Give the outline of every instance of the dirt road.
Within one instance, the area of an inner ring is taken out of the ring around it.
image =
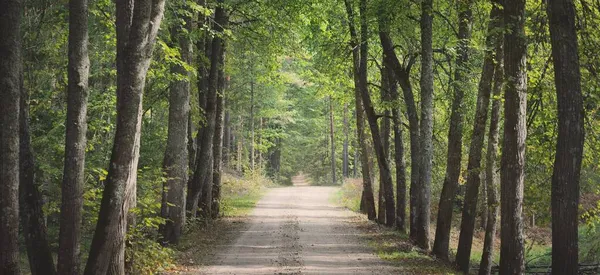
[[[251,216],[250,224],[232,244],[222,247],[215,258],[213,265],[203,268],[202,273],[207,274],[398,274],[391,265],[379,259],[368,246],[361,237],[361,233],[348,221],[355,217],[353,213],[330,203],[330,197],[336,192],[336,187],[319,187],[306,185],[301,177],[295,177],[293,187],[275,188],[270,190],[258,204]]]

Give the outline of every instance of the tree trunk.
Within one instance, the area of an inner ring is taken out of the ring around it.
[[[456,263],[461,271],[468,272],[470,267],[470,259],[473,235],[475,226],[476,215],[481,177],[481,153],[484,142],[486,123],[493,78],[494,76],[494,48],[498,39],[498,19],[500,12],[495,6],[490,13],[490,21],[488,24],[488,33],[486,39],[486,48],[483,67],[479,84],[479,88],[474,122],[470,145],[467,175],[466,189],[462,214],[460,235],[456,259]]]
[[[432,35],[432,19],[433,7],[432,0],[425,0],[421,3],[422,11],[420,24],[421,30],[421,76],[420,80],[421,94],[421,117],[420,132],[419,136],[420,140],[420,153],[419,178],[416,193],[417,204],[415,223],[417,245],[424,249],[429,249],[430,245],[429,227],[430,225],[430,189],[432,173],[433,145],[432,141],[433,135],[433,102],[434,90]]]
[[[22,7],[22,1],[1,1],[0,6],[0,51],[0,99],[0,148],[0,248],[0,274],[14,275],[19,273],[19,250],[18,243],[19,219],[19,118],[21,83],[21,38],[20,27]]]
[[[88,0],[70,0],[69,5],[69,50],[67,112],[64,170],[61,197],[59,245],[57,268],[59,274],[80,274],[80,246],[83,203],[85,154],[86,145],[87,119],[88,80],[90,63],[88,55]],[[43,268],[40,272],[47,272],[48,268]]]
[[[32,274],[56,274],[52,253],[49,243],[45,218],[43,211],[43,198],[38,186],[35,182],[35,170],[34,157],[31,146],[31,142],[29,122],[29,96],[27,90],[22,87],[22,91],[20,101],[20,113],[19,117],[20,123],[20,167],[19,176],[20,185],[19,189],[20,201],[20,208],[19,208],[23,233],[25,240],[30,268]]]
[[[212,40],[210,62],[210,68],[208,80],[208,86],[206,112],[207,118],[207,127],[203,132],[201,149],[200,150],[200,159],[206,160],[198,163],[198,167],[194,175],[195,179],[198,176],[203,185],[201,192],[198,196],[201,197],[202,213],[205,218],[211,217],[212,213],[212,196],[214,159],[213,150],[217,111],[218,77],[223,46],[223,41],[221,37],[215,36]],[[227,16],[223,5],[223,0],[219,0],[215,13],[215,24],[213,24],[213,30],[217,33],[222,33],[224,25],[226,24]]]
[[[222,156],[223,166],[225,167],[229,167],[229,164],[231,160],[230,156],[232,151],[232,146],[233,142],[231,140],[231,123],[230,114],[228,110],[224,110],[224,124],[223,143]]]
[[[406,164],[404,158],[404,147],[402,133],[402,123],[400,111],[398,106],[394,106],[392,109],[394,140],[394,158],[396,169],[396,226],[401,233],[406,232]],[[389,78],[389,83],[390,95],[393,101],[398,102],[399,98],[396,82],[393,71],[389,68],[387,68],[386,72]]]
[[[380,176],[380,180],[383,188],[383,193],[385,198],[386,218],[385,224],[388,226],[393,226],[395,222],[395,206],[391,173],[388,162],[386,158],[375,111],[372,104],[367,85],[367,66],[368,44],[367,7],[366,0],[360,0],[361,41],[360,46],[359,75],[360,93],[362,97],[363,106],[371,132],[374,148],[377,159]]]
[[[336,169],[335,148],[335,140],[334,123],[333,102],[333,100],[331,96],[329,98],[330,104],[329,108],[330,118],[329,116],[330,122],[330,130],[331,152],[331,165],[332,181],[333,186],[337,183],[336,178]]]
[[[558,135],[552,182],[552,273],[557,274],[576,274],[578,270],[578,215],[580,176],[584,142],[584,114],[578,51],[577,34],[575,26],[575,8],[572,0],[550,0],[548,4],[548,13],[551,38],[558,106]]]
[[[527,45],[524,27],[526,19],[525,12],[525,0],[504,0],[504,20],[506,28],[504,44],[505,53],[504,58],[506,88],[504,98],[504,129],[503,150],[501,160],[501,245],[500,274],[520,274],[524,272],[524,246],[522,212],[524,181],[526,127],[527,83],[527,72],[526,61]]]
[[[195,155],[194,166],[189,167],[191,172],[189,177],[186,198],[186,216],[195,218],[198,208],[198,204],[203,185],[202,179],[197,172],[199,166],[201,166],[201,162],[206,162],[208,159],[203,159],[201,155],[202,139],[204,135],[204,131],[208,126],[207,106],[208,84],[208,73],[210,65],[208,59],[211,50],[209,41],[210,41],[207,31],[203,31],[195,44],[197,52],[197,77],[198,103],[199,109],[203,117],[199,124],[195,141],[194,154]],[[208,24],[206,16],[202,12],[198,12],[198,29],[205,28]],[[206,6],[206,0],[199,0],[197,5]]]
[[[252,80],[250,84],[251,85],[250,90],[251,94],[250,111],[250,128],[251,134],[250,147],[249,152],[250,150],[250,166],[252,171],[254,171],[255,165],[255,153],[254,144],[255,140],[254,113],[254,98],[255,94],[254,87],[254,80]]]
[[[487,208],[488,214],[483,249],[479,272],[480,275],[490,275],[493,262],[494,243],[496,235],[498,211],[499,210],[497,161],[498,157],[499,143],[499,126],[501,102],[500,98],[502,94],[504,79],[503,56],[503,35],[499,34],[496,41],[494,63],[495,63],[494,74],[494,82],[490,123],[488,138],[486,161],[486,183],[488,196],[487,201],[488,206]],[[498,28],[503,28],[503,16],[498,3],[496,2],[493,7],[498,13],[496,17]]]
[[[410,80],[410,73],[412,65],[412,61],[405,66],[400,63],[394,50],[394,46],[389,36],[388,24],[379,17],[379,35],[384,53],[384,59],[387,66],[393,70],[395,77],[403,92],[404,101],[406,105],[409,122],[409,128],[411,156],[410,214],[410,238],[416,241],[417,225],[416,221],[418,205],[419,201],[417,195],[420,164],[420,158],[419,119]]]
[[[169,100],[169,116],[167,142],[163,162],[163,169],[166,179],[163,189],[163,202],[161,206],[161,215],[166,221],[161,230],[163,241],[166,244],[178,244],[183,229],[185,225],[185,215],[186,205],[185,189],[188,178],[188,166],[189,162],[188,149],[188,125],[190,101],[190,93],[189,72],[180,64],[171,66],[171,73],[178,75],[183,79],[174,81],[171,85]],[[172,27],[171,34],[174,42],[178,44],[180,50],[182,62],[189,63],[192,55],[191,44],[187,34],[191,29],[191,22],[190,18],[184,17],[182,19],[186,22],[187,32],[183,26]]]
[[[118,267],[120,275],[124,273],[124,245],[127,226],[127,218],[129,210],[135,203],[136,182],[141,130],[142,100],[146,74],[151,60],[153,49],[164,11],[164,0],[121,0],[116,2],[117,56],[117,123],[114,143],[106,182],[95,232],[92,241],[85,271],[85,275],[105,275],[110,265]],[[112,259],[119,255],[117,259]]]
[[[344,139],[342,155],[343,155],[343,164],[342,166],[343,178],[345,178],[349,177],[349,133],[348,112],[348,104],[344,102],[343,121],[343,131]]]
[[[357,128],[357,141],[359,145],[363,183],[363,192],[361,202],[361,206],[363,204],[369,220],[374,220],[376,216],[374,198],[370,173],[366,141],[364,130],[364,113],[363,104],[361,98],[361,83],[359,73],[360,69],[359,58],[360,53],[358,48],[359,40],[354,23],[354,13],[352,7],[349,2],[349,0],[344,0],[348,18],[348,25],[351,36],[351,40],[350,45],[352,49],[353,63],[353,73],[355,97],[356,118]]]
[[[458,19],[459,23],[458,44],[458,51],[456,61],[456,67],[453,84],[453,90],[454,92],[452,105],[448,138],[447,164],[445,177],[439,203],[437,219],[436,234],[432,253],[441,259],[448,260],[448,254],[451,226],[454,207],[454,200],[460,175],[462,155],[463,110],[464,88],[467,80],[469,52],[469,46],[471,34],[471,23],[472,19],[471,4],[471,0],[461,0],[457,6],[459,13]],[[482,99],[478,99],[478,107],[484,103],[487,111],[487,102],[479,102]],[[489,71],[485,71],[485,76],[489,77]],[[492,70],[493,74],[493,64],[488,64]]]
[[[221,189],[222,167],[223,161],[222,157],[223,153],[224,122],[225,96],[225,84],[224,67],[225,43],[222,42],[223,49],[220,56],[219,61],[218,83],[217,84],[218,90],[217,109],[215,130],[213,154],[214,158],[213,163],[213,174],[212,207],[211,218],[216,219],[219,215],[220,211]]]

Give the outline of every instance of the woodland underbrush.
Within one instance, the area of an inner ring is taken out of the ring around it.
[[[395,230],[378,226],[381,230],[377,233],[384,235],[373,239],[371,244],[378,252],[379,256],[383,259],[399,262],[429,258],[429,255],[415,248],[410,244],[408,236]],[[600,201],[597,207],[587,211],[582,215],[584,220],[579,229],[579,238],[580,262],[584,264],[596,264],[600,262]],[[530,226],[525,228],[525,266],[545,268],[551,264],[551,229],[547,226]],[[333,199],[335,203],[356,212],[360,212],[360,202],[362,191],[362,179],[356,178],[347,178]],[[471,259],[472,271],[476,273],[482,254],[485,232],[483,228],[477,228],[475,232],[472,246]],[[451,232],[450,247],[451,263],[457,250],[460,230],[460,209],[457,208],[454,213],[453,228]],[[494,247],[494,265],[499,265],[500,245],[500,233],[498,229]],[[430,231],[430,235],[433,239],[435,235],[436,217],[432,215]],[[378,197],[379,188],[375,184],[374,189],[375,198]]]

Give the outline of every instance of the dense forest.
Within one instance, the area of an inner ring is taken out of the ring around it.
[[[353,179],[361,183],[357,206],[369,219],[407,234],[414,245],[463,272],[522,274],[534,263],[526,259],[535,232],[549,232],[548,263],[553,274],[577,274],[583,267],[600,262],[600,57],[600,2],[596,0],[456,0],[452,1],[428,0],[114,0],[0,0],[0,274],[140,274],[160,272],[185,234],[222,216],[223,175],[266,177],[280,185],[290,185],[293,175],[308,174],[313,185],[342,185]],[[473,239],[480,231],[484,238],[483,251],[473,262]],[[453,231],[459,235],[457,249],[450,248]]]

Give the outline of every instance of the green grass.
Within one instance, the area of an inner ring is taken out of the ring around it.
[[[222,209],[224,217],[229,217],[246,216],[250,214],[256,205],[257,202],[261,199],[264,194],[264,190],[257,190],[257,191],[239,196],[223,198],[222,203]]]

